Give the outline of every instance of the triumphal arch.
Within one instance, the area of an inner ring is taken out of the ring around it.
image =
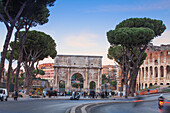
[[[95,83],[95,88],[94,88],[96,92],[100,92],[101,88],[102,70],[102,56],[93,56],[75,55],[58,55],[55,57],[54,66],[54,78],[53,87],[55,90],[59,90],[59,85],[60,81],[64,81],[65,83],[65,91],[72,91],[72,86],[71,84],[72,76],[76,74],[82,75],[83,79],[83,87],[81,90],[85,91],[89,91],[91,82]]]

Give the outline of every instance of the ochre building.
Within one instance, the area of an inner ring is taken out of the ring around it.
[[[102,68],[103,68],[102,71],[102,76],[103,74],[107,76],[106,77],[110,78],[111,82],[112,81],[116,80],[116,76],[118,75],[118,66],[116,65],[103,65]]]
[[[41,64],[37,67],[40,69],[44,71],[45,73],[45,75],[39,75],[38,73],[37,78],[45,79],[49,81],[48,82],[50,83],[50,86],[52,86],[54,75],[54,68],[53,67],[54,63],[44,63],[42,64]]]

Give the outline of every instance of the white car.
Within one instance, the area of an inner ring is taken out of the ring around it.
[[[7,101],[8,96],[7,89],[3,88],[0,88],[0,100],[3,101],[3,100]]]

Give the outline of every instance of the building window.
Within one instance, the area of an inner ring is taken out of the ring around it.
[[[152,59],[152,52],[150,55],[150,59]]]
[[[170,51],[167,51],[167,55],[170,55]]]
[[[154,63],[156,64],[154,65],[158,65],[158,61],[156,59]]]
[[[163,52],[162,53],[161,51],[160,56],[163,56]]]

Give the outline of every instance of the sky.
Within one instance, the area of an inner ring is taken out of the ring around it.
[[[110,30],[114,30],[117,24],[121,23],[120,22],[129,18],[137,18],[135,17],[141,18],[146,17],[148,18],[162,20],[165,25],[166,25],[166,29],[162,36],[156,38],[152,41],[154,45],[170,44],[170,0],[56,0],[54,7],[50,7],[50,15],[48,23],[31,29],[31,30],[35,30],[44,32],[52,37],[55,41],[57,45],[56,49],[59,55],[86,55],[103,56],[103,65],[115,65],[114,61],[107,58],[107,54],[109,46],[107,39],[106,33]],[[0,50],[2,51],[3,46],[5,39],[6,29],[3,23],[0,23]],[[53,63],[55,60],[48,58],[39,63]]]

